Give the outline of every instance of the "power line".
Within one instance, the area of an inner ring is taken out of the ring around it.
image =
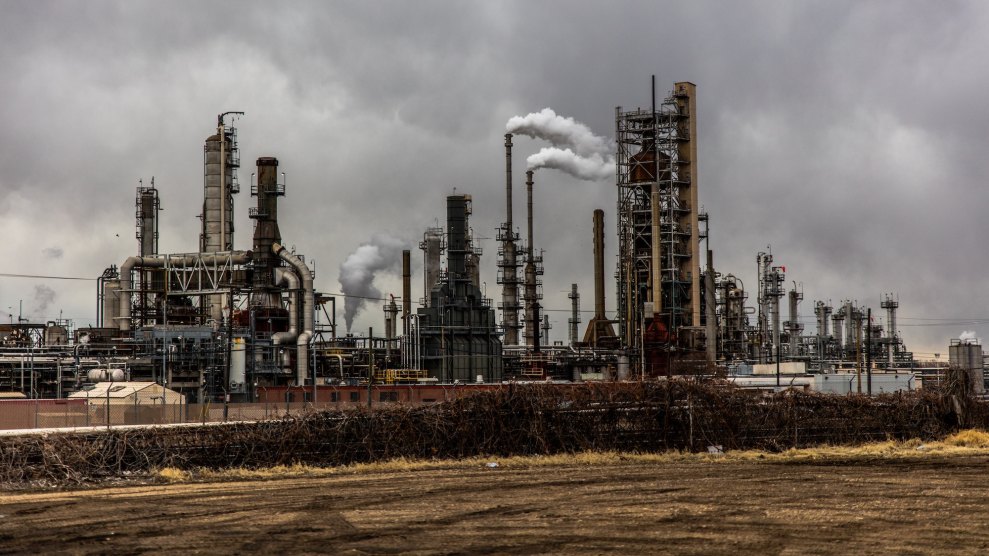
[[[95,281],[98,279],[96,278],[63,276],[37,275],[20,274],[6,273],[0,273],[0,277],[21,278],[43,279],[66,280]]]

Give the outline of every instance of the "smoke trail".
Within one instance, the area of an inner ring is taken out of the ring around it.
[[[35,285],[34,292],[34,306],[33,315],[38,318],[43,318],[45,312],[51,303],[54,302],[56,296],[56,292],[45,284]]]
[[[599,154],[595,153],[588,156],[581,156],[568,149],[561,149],[553,147],[546,147],[527,158],[527,167],[531,170],[542,168],[551,168],[560,170],[579,179],[589,181],[598,181],[607,179],[615,175],[615,161],[613,157],[604,158]]]
[[[406,247],[401,240],[387,235],[375,234],[368,243],[361,244],[340,266],[339,281],[345,297],[344,307],[346,328],[349,333],[354,319],[369,298],[380,298],[383,294],[372,284],[377,272],[400,272],[401,262],[401,251]]]
[[[981,339],[977,337],[975,331],[966,330],[962,332],[959,336],[959,342],[963,344],[981,344]]]
[[[524,117],[518,116],[511,117],[506,125],[506,130],[511,133],[515,133],[545,140],[557,147],[570,147],[580,156],[590,156],[594,154],[607,156],[616,150],[612,139],[596,135],[584,124],[576,121],[572,118],[559,116],[550,108],[545,108],[538,113],[530,113]]]

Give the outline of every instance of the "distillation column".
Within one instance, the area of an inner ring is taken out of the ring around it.
[[[428,307],[431,303],[431,291],[435,285],[439,282],[440,276],[440,269],[441,255],[445,249],[443,228],[433,227],[425,231],[423,240],[419,245],[420,249],[424,251],[424,301],[423,306]]]
[[[804,328],[803,324],[799,322],[798,313],[798,304],[803,298],[803,292],[797,289],[796,282],[788,294],[789,300],[789,319],[785,324],[789,337],[789,355],[791,358],[799,355],[798,351],[799,347],[800,336]]]
[[[894,366],[895,353],[898,342],[898,335],[896,325],[896,314],[899,304],[897,299],[891,294],[887,294],[882,302],[880,307],[887,310],[887,330],[888,353],[887,358],[889,367]]]
[[[533,232],[533,171],[529,169],[526,173],[527,199],[527,259],[524,270],[525,330],[524,338],[526,346],[535,347],[539,344],[538,302],[541,297],[539,291],[539,281],[538,276],[542,274],[542,257],[535,255]]]

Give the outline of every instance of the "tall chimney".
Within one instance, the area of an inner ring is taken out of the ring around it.
[[[536,272],[533,241],[533,170],[526,171],[527,201],[527,256],[524,270],[525,332],[526,345],[532,346],[538,351],[539,324],[535,309],[537,294]]]
[[[593,236],[594,278],[594,288],[595,318],[604,319],[606,310],[605,305],[604,262],[604,211],[601,209],[596,209],[593,214]]]
[[[504,344],[509,345],[519,345],[519,304],[517,244],[517,235],[514,230],[512,211],[513,206],[512,195],[512,134],[508,133],[505,137],[506,179],[506,221],[499,233],[502,244],[502,251],[499,266],[501,270],[501,282],[503,287],[501,307],[502,311],[502,323],[504,331]]]
[[[595,347],[614,347],[610,345],[615,342],[616,338],[612,324],[606,317],[605,298],[604,265],[604,210],[596,209],[593,214],[593,248],[594,270],[594,316],[589,322],[582,341]]]
[[[403,336],[407,336],[409,332],[409,317],[411,310],[411,273],[410,250],[402,250],[402,276],[403,280],[402,301],[402,330]]]
[[[528,257],[528,261],[532,262],[534,257],[533,238],[533,170],[527,170],[526,174],[527,178],[526,184],[527,188],[527,235]]]
[[[506,230],[510,232],[512,229],[512,171],[512,139],[513,135],[508,132],[505,136],[506,162]]]

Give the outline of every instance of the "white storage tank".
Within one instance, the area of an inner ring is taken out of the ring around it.
[[[92,369],[88,371],[87,376],[89,382],[123,382],[125,379],[125,373],[123,369],[117,368],[111,369],[107,368],[101,369]]]
[[[229,387],[231,393],[244,393],[246,384],[246,342],[244,338],[234,338],[231,348]]]

